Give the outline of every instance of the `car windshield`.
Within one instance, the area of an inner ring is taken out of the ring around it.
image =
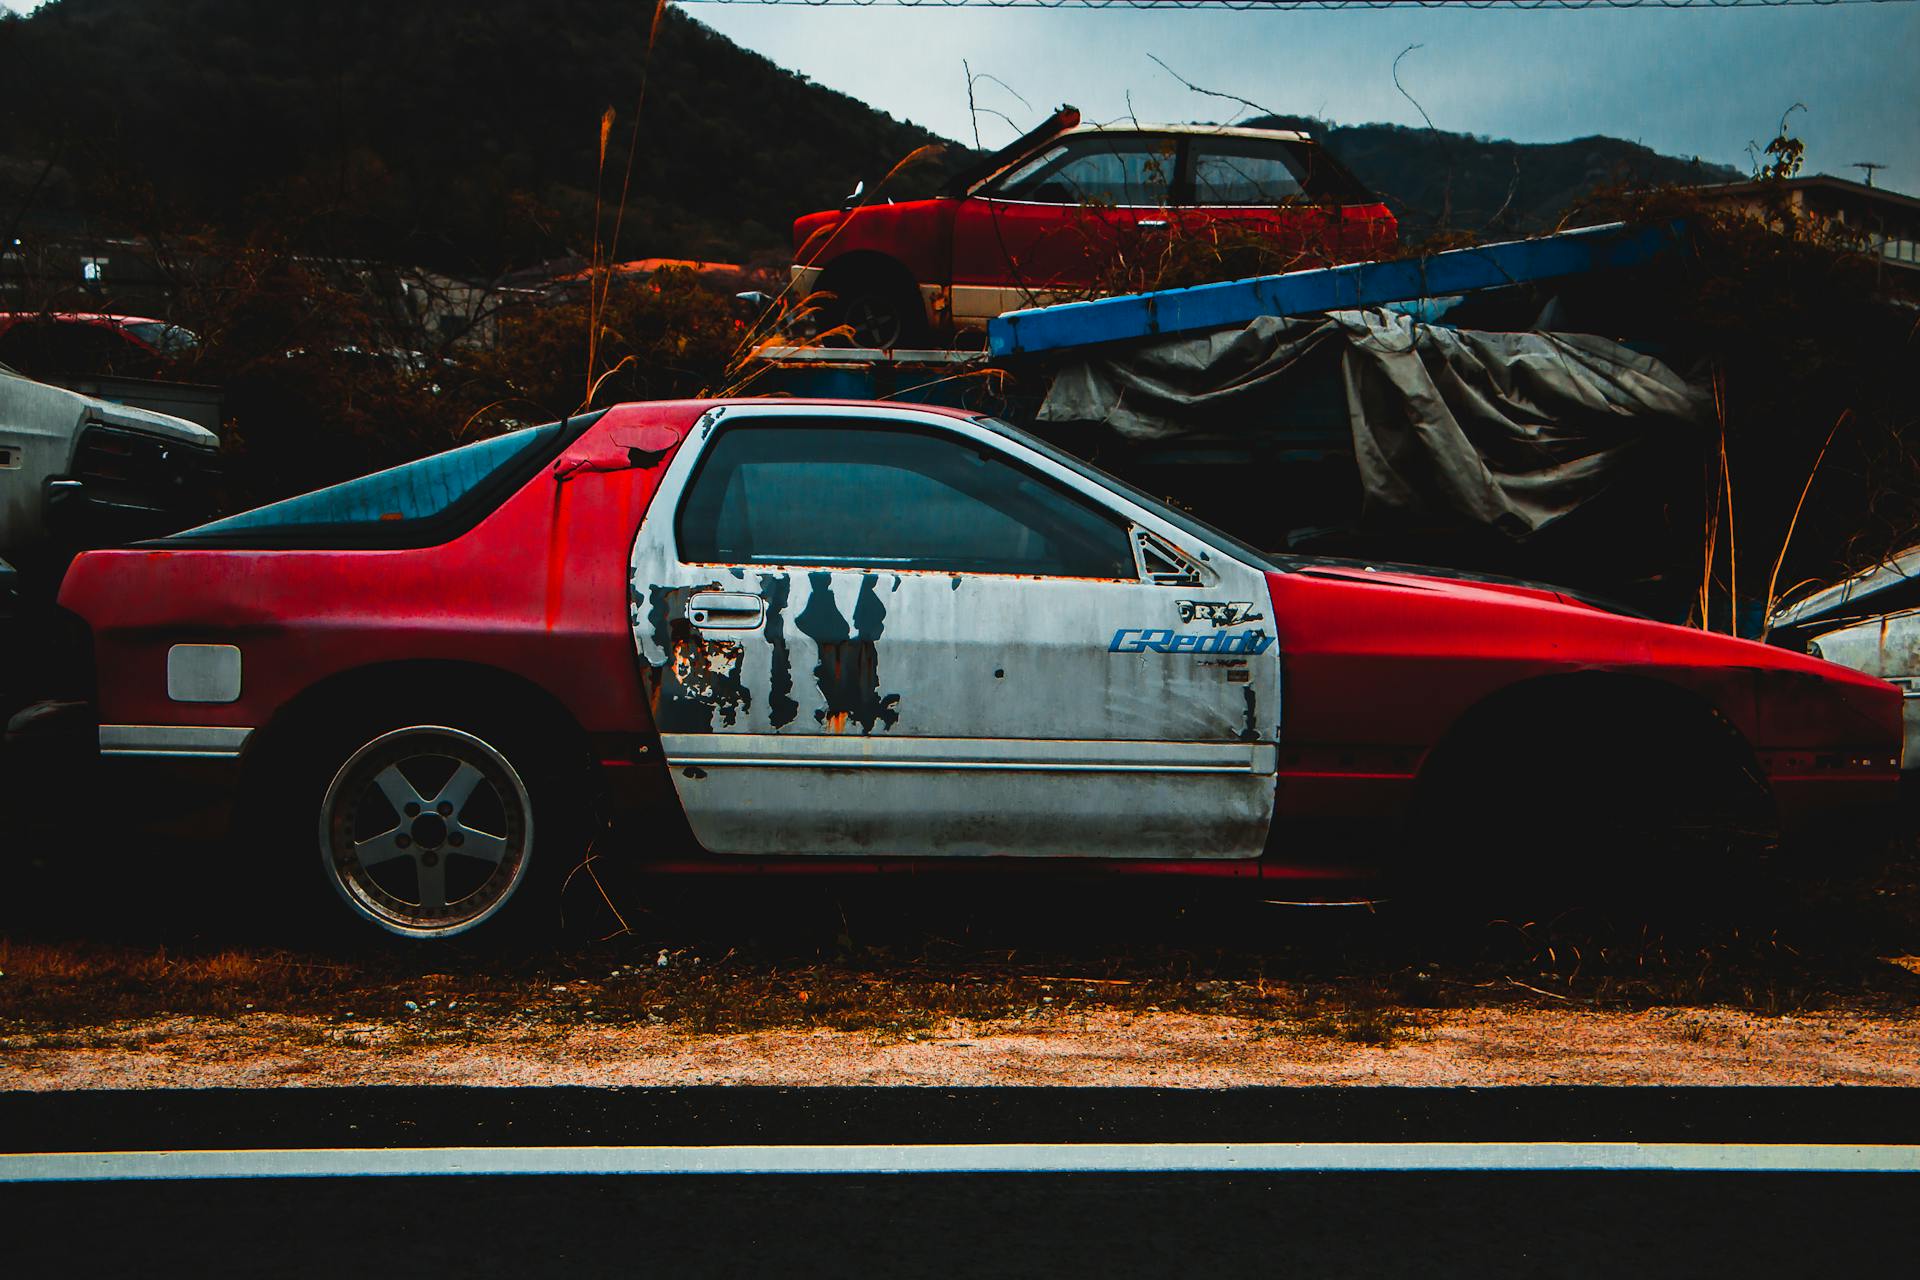
[[[129,334],[159,351],[169,355],[193,349],[199,346],[199,337],[191,331],[179,326],[159,321],[141,321],[129,323],[123,326]]]
[[[1081,476],[1102,486],[1122,492],[1129,498],[1182,531],[1231,552],[1258,568],[1276,570],[1282,567],[1268,553],[1061,449],[1038,436],[995,418],[983,416],[976,421],[997,433],[1022,444]]]

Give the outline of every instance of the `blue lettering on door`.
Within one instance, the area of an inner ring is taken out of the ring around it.
[[[1261,655],[1273,645],[1274,638],[1257,629],[1232,633],[1219,629],[1210,634],[1178,633],[1170,628],[1121,628],[1115,632],[1108,651],[1115,653],[1138,653],[1143,652],[1204,654]]]

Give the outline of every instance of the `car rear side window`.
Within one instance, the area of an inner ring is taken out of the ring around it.
[[[906,428],[863,428],[823,422],[762,427],[741,425],[722,431],[706,453],[680,512],[677,531],[680,556],[686,563],[811,565],[1107,578],[1136,576],[1130,548],[1123,525],[1040,477],[969,441]]]
[[[467,499],[478,496],[496,480],[518,472],[531,455],[545,452],[581,420],[576,419],[515,431],[219,520],[176,536],[187,539],[227,540],[228,535],[321,528],[346,531],[359,527],[387,530],[433,524]]]
[[[1200,205],[1277,205],[1299,197],[1303,192],[1302,174],[1286,143],[1236,138],[1196,138],[1192,144],[1192,167],[1195,202]]]

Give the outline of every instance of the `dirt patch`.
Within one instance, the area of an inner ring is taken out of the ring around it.
[[[1893,1020],[1844,1013],[1768,1018],[1725,1010],[1657,1009],[1628,1013],[1532,1009],[1479,1009],[1426,1015],[1386,1043],[1362,1043],[1309,1021],[1255,1022],[1226,1015],[1061,1013],[977,1023],[958,1021],[897,1037],[817,1028],[706,1035],[650,1026],[558,1026],[537,1022],[451,1028],[392,1021],[337,1021],[275,1015],[164,1019],[74,1031],[0,1036],[0,1089],[51,1089],[410,1084],[513,1085],[1141,1085],[1210,1088],[1244,1085],[1431,1085],[1644,1084],[1707,1085],[1920,1084],[1920,1018]]]
[[[344,1083],[406,1080],[795,1083],[1044,1081],[1219,1084],[1380,1080],[1435,1083],[1904,1081],[1920,1060],[1920,859],[1908,847],[1890,863],[1845,875],[1739,880],[1707,904],[1660,898],[1556,913],[1297,909],[1168,888],[975,880],[650,888],[617,937],[590,913],[516,949],[410,948],[314,939],[289,947],[279,921],[223,911],[158,876],[145,897],[119,905],[58,879],[0,906],[0,1081],[21,1088],[143,1083]],[[78,909],[104,905],[125,913],[108,919]],[[24,904],[76,908],[68,919]]]

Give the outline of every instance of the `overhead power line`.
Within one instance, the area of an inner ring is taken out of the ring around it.
[[[1916,0],[676,0],[685,4],[779,5],[816,7],[891,7],[935,9],[980,8],[1112,9],[1147,10],[1388,10],[1412,8],[1435,9],[1585,10],[1592,9],[1704,9],[1818,7],[1910,3]]]

